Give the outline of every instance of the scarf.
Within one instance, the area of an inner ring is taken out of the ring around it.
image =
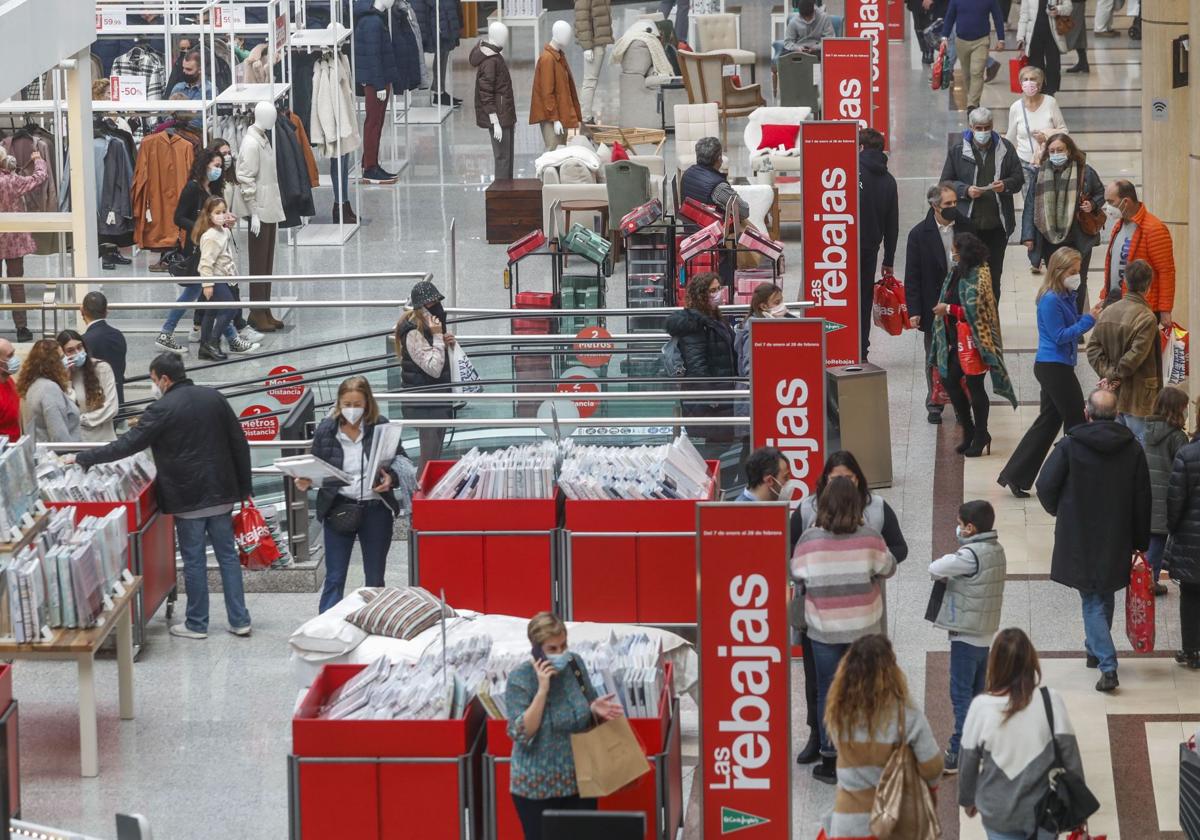
[[[986,263],[960,277],[953,271],[947,275],[939,300],[945,301],[951,282],[957,282],[959,301],[965,312],[965,317],[984,362],[988,365],[993,391],[1010,402],[1015,409],[1017,405],[1016,395],[1004,363],[1000,325],[992,287],[989,267]],[[943,378],[948,375],[948,358],[951,341],[957,342],[957,336],[947,336],[944,318],[934,318],[929,364],[936,367]]]
[[[636,41],[642,41],[649,50],[655,74],[672,77],[675,75],[675,71],[658,36],[656,28],[652,22],[644,21],[636,24],[623,34],[613,47],[612,56],[612,61],[620,63],[627,49]]]
[[[1078,190],[1079,180],[1076,166],[1068,166],[1059,171],[1047,160],[1038,168],[1034,189],[1034,225],[1052,245],[1061,244],[1066,237],[1074,221],[1074,214],[1078,201]]]

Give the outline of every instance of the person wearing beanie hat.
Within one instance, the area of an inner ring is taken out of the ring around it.
[[[454,335],[445,331],[445,311],[442,305],[443,295],[431,281],[419,281],[411,290],[408,303],[396,326],[394,338],[397,356],[401,359],[403,388],[446,393],[450,391],[451,371],[448,349],[455,345]],[[417,471],[419,475],[427,462],[438,459],[441,455],[446,429],[442,427],[423,427],[418,430],[420,449]],[[403,416],[408,419],[450,419],[454,414],[452,401],[402,404]]]

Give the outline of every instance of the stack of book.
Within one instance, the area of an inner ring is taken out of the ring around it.
[[[142,452],[113,463],[98,464],[86,471],[77,465],[65,463],[60,457],[48,452],[40,456],[37,468],[38,486],[43,500],[57,502],[118,502],[135,500],[154,479],[156,472],[152,457],[146,452]]]
[[[427,499],[548,499],[554,496],[555,465],[558,459],[558,448],[552,441],[537,444],[516,446],[490,452],[482,452],[475,447],[453,465],[427,495]]]
[[[704,459],[683,433],[669,445],[625,448],[619,447],[576,446],[569,440],[563,444],[564,454],[558,483],[567,499],[601,500],[668,499],[702,499],[708,497],[711,482]]]
[[[0,436],[0,543],[7,542],[13,539],[13,529],[22,530],[30,524],[25,518],[33,513],[37,500],[37,487],[35,473],[34,443],[32,437],[26,436],[13,440],[6,436]]]

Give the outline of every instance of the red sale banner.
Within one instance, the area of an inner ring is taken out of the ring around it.
[[[826,321],[826,364],[830,366],[857,364],[861,361],[860,284],[859,276],[858,221],[859,217],[857,123],[849,121],[823,122],[801,123],[802,203],[803,230],[802,261],[803,281],[801,297],[814,303],[805,314]]]
[[[888,41],[904,41],[908,12],[904,0],[888,0]]]
[[[865,38],[827,38],[822,41],[822,68],[821,73],[823,112],[830,120],[856,120],[861,127],[868,127],[871,109],[872,45]]]
[[[813,318],[789,319],[755,319],[751,321],[750,348],[751,425],[753,447],[774,446],[782,451],[789,464],[791,480],[780,495],[781,502],[799,500],[812,493],[823,466],[826,448],[825,385],[825,323]]]
[[[890,121],[887,36],[888,26],[888,0],[846,0],[844,32],[849,37],[862,37],[871,41],[873,66],[872,81],[872,97],[873,115],[869,120],[871,126],[884,134],[886,147],[890,148],[889,129]]]
[[[701,836],[710,840],[734,833],[746,840],[789,840],[791,833],[790,653],[787,614],[788,507],[780,503],[704,503],[697,506],[698,647],[700,651],[700,745],[702,824]]]

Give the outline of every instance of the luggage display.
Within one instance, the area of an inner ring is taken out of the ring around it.
[[[554,333],[554,318],[526,318],[512,320],[512,333],[518,335],[545,335]],[[556,308],[554,294],[549,292],[518,292],[515,297],[514,309],[551,309]]]
[[[662,202],[656,198],[634,209],[621,218],[620,225],[621,232],[627,236],[636,232],[662,218],[663,214]]]
[[[764,255],[773,260],[778,260],[783,255],[783,243],[774,240],[761,231],[751,227],[745,227],[737,241],[739,246]]]
[[[718,221],[708,225],[696,233],[684,238],[680,244],[680,256],[685,261],[689,260],[704,251],[717,247],[723,239],[723,222]]]
[[[562,243],[564,250],[583,257],[597,265],[603,264],[607,257],[611,248],[611,243],[597,232],[586,227],[580,223],[575,223],[563,238]]]
[[[776,277],[770,268],[759,269],[740,269],[734,272],[734,294],[748,295],[752,294],[758,286],[764,283],[774,283]]]
[[[703,228],[715,223],[723,223],[724,215],[720,209],[713,205],[703,203],[687,197],[679,209],[679,214],[697,226]]]
[[[520,259],[526,255],[536,250],[546,243],[547,237],[539,228],[523,236],[507,248],[508,261],[510,264]]]

